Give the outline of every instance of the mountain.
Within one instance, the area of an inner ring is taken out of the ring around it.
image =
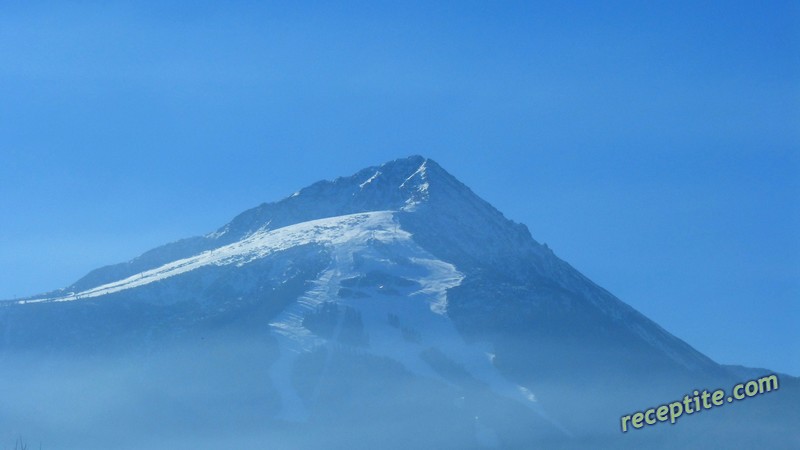
[[[511,221],[432,160],[414,156],[361,170],[352,176],[315,183],[280,201],[249,209],[212,233],[167,244],[130,261],[97,269],[64,289],[0,305],[0,360],[7,369],[0,376],[7,400],[0,410],[1,433],[35,435],[49,448],[546,448],[672,448],[677,444],[713,443],[728,448],[796,448],[800,435],[789,426],[798,420],[797,379],[782,375],[780,391],[683,419],[675,426],[663,424],[622,434],[620,416],[680,399],[696,389],[726,388],[768,372],[719,365],[589,280],[532,237],[526,226]]]

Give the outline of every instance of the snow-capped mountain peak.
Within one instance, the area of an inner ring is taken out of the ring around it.
[[[718,365],[588,279],[533,239],[525,226],[511,221],[432,160],[413,156],[361,170],[352,176],[317,182],[281,200],[249,209],[212,233],[159,247],[129,262],[96,270],[66,289],[0,305],[0,356],[35,353],[67,355],[67,359],[125,355],[144,359],[133,385],[156,374],[156,380],[186,372],[164,395],[161,385],[143,388],[150,410],[166,410],[162,397],[173,395],[191,411],[190,418],[204,405],[229,404],[227,417],[249,417],[258,427],[267,422],[299,443],[306,437],[290,430],[359,429],[359,439],[343,438],[345,449],[372,437],[370,448],[386,446],[385,435],[370,436],[360,424],[383,418],[389,431],[406,422],[408,429],[429,429],[420,447],[473,448],[483,446],[531,447],[530,443],[562,443],[577,431],[617,422],[620,413],[665,401],[689,386],[723,386],[739,373]],[[216,389],[230,394],[213,397],[186,392],[186,382],[206,375]],[[122,408],[128,414],[141,414],[139,398]],[[186,362],[175,356],[185,353],[201,355]],[[166,363],[150,356],[164,351]],[[206,427],[215,421],[198,418]],[[246,357],[229,358],[245,350]]]

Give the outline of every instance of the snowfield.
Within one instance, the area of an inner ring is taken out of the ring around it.
[[[356,214],[315,220],[288,226],[273,230],[261,230],[237,242],[169,263],[157,268],[139,273],[118,281],[101,285],[84,291],[70,293],[64,296],[23,300],[15,303],[20,304],[71,301],[102,296],[142,286],[192,271],[204,266],[215,265],[219,266],[235,264],[240,266],[273,253],[301,245],[315,243],[332,245],[347,241],[355,236],[366,232],[375,233],[381,229],[381,224],[392,223],[392,211],[380,211],[376,212]]]
[[[332,265],[320,275],[307,292],[279,314],[269,325],[279,341],[282,354],[272,368],[273,382],[282,398],[282,418],[301,422],[309,416],[291,383],[292,368],[298,355],[328,343],[329,339],[317,335],[303,325],[303,319],[327,302],[352,308],[360,314],[369,343],[365,350],[373,354],[392,358],[416,375],[436,379],[452,385],[452,381],[432,368],[422,355],[425,350],[434,348],[463,368],[475,379],[488,385],[494,392],[527,404],[538,413],[543,414],[529,389],[509,382],[495,369],[490,358],[491,350],[479,345],[467,345],[447,316],[447,290],[460,284],[463,276],[453,265],[435,258],[413,241],[411,234],[401,228],[393,211],[377,211],[313,220],[272,230],[260,230],[237,242],[169,263],[117,281],[63,296],[20,301],[16,304],[76,301],[103,296],[175,277],[206,266],[243,265],[283,250],[307,244],[326,245],[333,253]],[[339,296],[343,280],[354,279],[369,273],[387,273],[406,281],[410,286],[400,288],[380,285],[364,290],[356,297]],[[387,320],[391,315],[398,322],[393,325]],[[393,293],[382,292],[385,287],[394,289]]]

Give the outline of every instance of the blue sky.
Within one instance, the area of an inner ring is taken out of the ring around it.
[[[527,224],[534,235],[586,275],[717,361],[767,367],[800,375],[800,15],[797,2],[550,2],[456,2],[263,3],[257,2],[116,3],[110,5],[8,2],[0,11],[0,298],[28,295],[65,286],[93,268],[131,258],[162,243],[211,231],[248,207],[281,198],[310,183],[414,153],[433,158],[512,219]]]

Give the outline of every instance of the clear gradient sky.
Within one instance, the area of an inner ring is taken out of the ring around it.
[[[95,267],[126,260],[162,243],[211,231],[246,208],[281,198],[310,183],[411,154],[430,156],[512,219],[528,225],[534,237],[604,287],[718,362],[761,366],[800,375],[800,2],[790,2],[509,2],[279,2],[164,2],[115,4],[2,2],[0,17],[0,298],[29,295],[65,286]]]

